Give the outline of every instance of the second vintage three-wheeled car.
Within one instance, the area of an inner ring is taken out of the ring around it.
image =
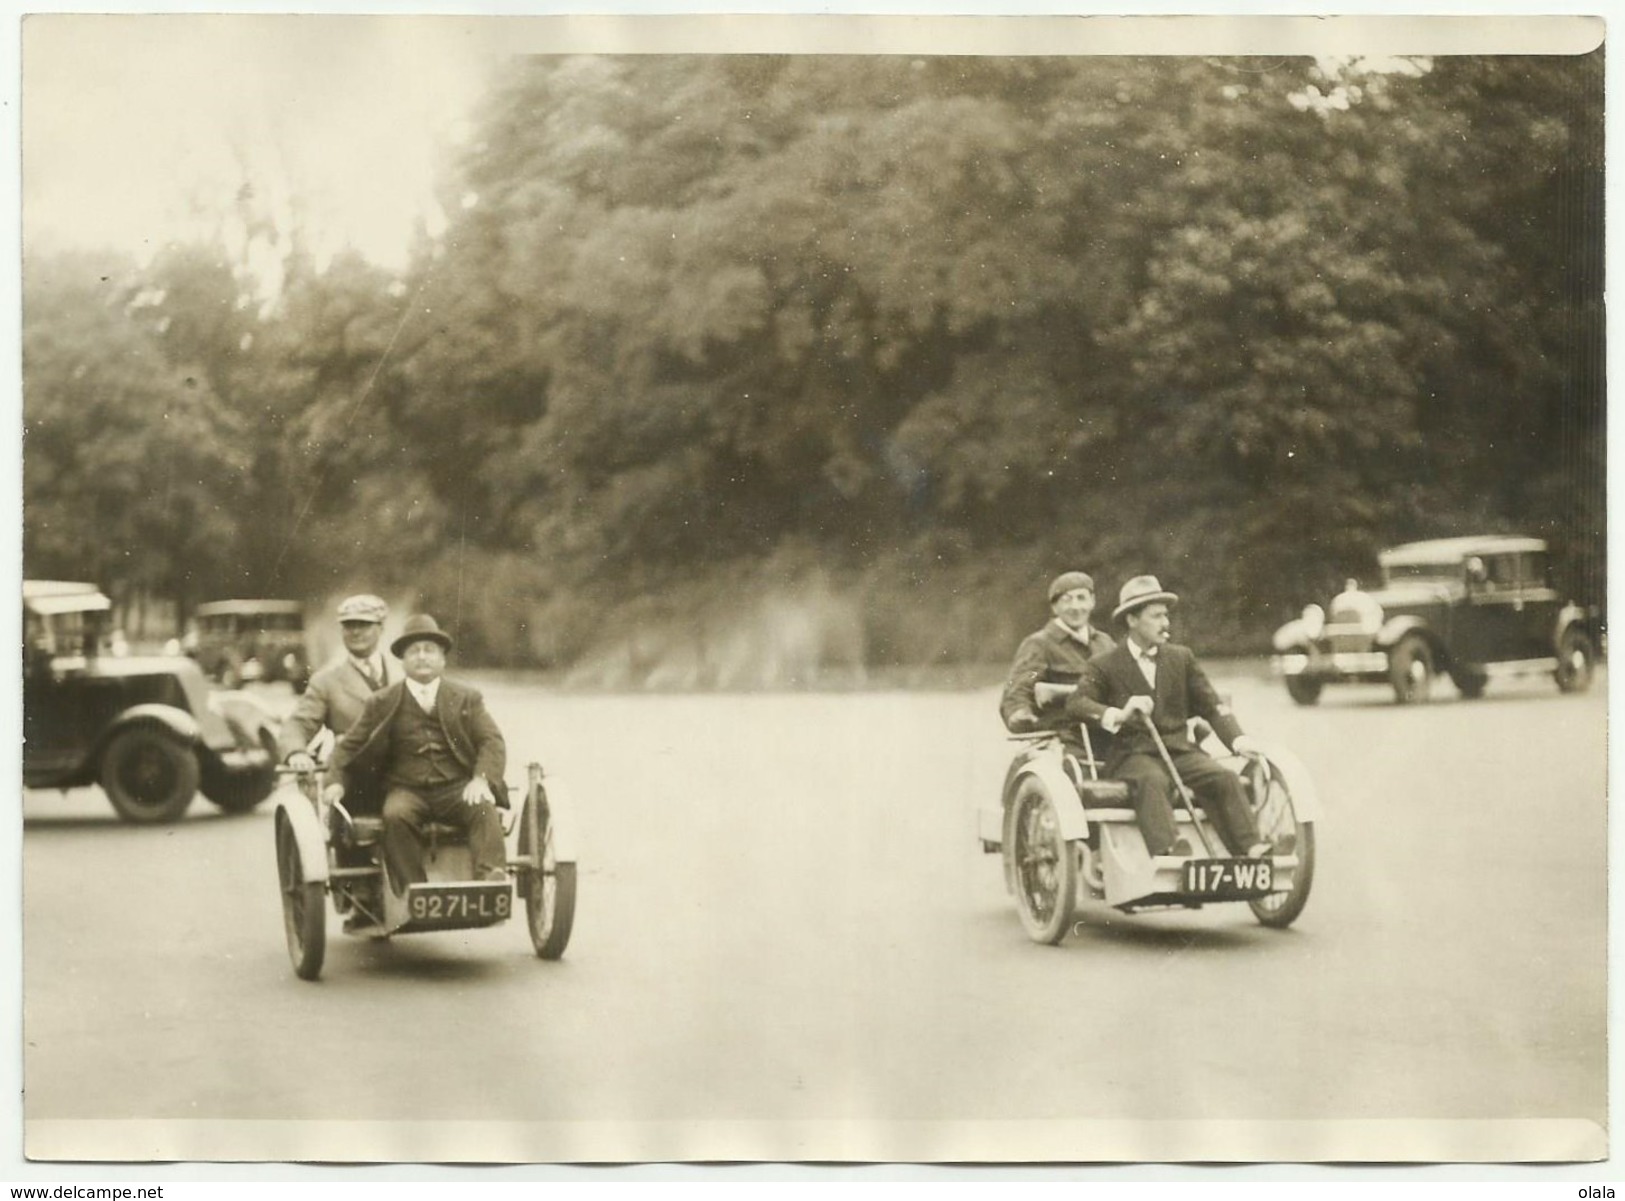
[[[287,773],[276,795],[275,840],[287,946],[294,971],[301,979],[316,980],[322,970],[326,947],[326,909],[329,896],[347,934],[374,939],[419,932],[475,929],[507,922],[521,902],[535,953],[546,960],[562,957],[572,932],[576,893],[576,856],[558,818],[556,781],[545,783],[540,765],[530,764],[520,806],[516,820],[503,809],[509,880],[474,880],[470,852],[461,829],[429,822],[425,858],[428,880],[397,894],[387,882],[381,856],[382,817],[372,814],[352,814],[340,803],[329,805],[321,799],[317,772]]]
[[[1262,925],[1282,929],[1296,920],[1305,907],[1314,878],[1317,805],[1313,784],[1304,766],[1286,750],[1266,744],[1257,757],[1229,756],[1210,739],[1220,763],[1239,774],[1262,836],[1274,845],[1274,854],[1255,859],[1229,857],[1202,811],[1190,802],[1176,776],[1182,801],[1175,817],[1198,851],[1191,856],[1150,856],[1138,826],[1128,781],[1102,779],[1087,726],[1081,728],[1083,754],[1069,750],[1055,730],[1012,736],[1028,745],[1009,767],[999,805],[979,811],[979,833],[983,851],[1002,855],[1005,881],[1026,932],[1036,943],[1055,944],[1067,936],[1080,906],[1098,902],[1126,913],[1158,909],[1194,909],[1220,902],[1245,902]],[[1065,686],[1039,684],[1040,696],[1062,692]]]

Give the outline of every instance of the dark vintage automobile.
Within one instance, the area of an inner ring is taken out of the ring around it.
[[[206,603],[197,606],[195,643],[190,650],[209,677],[230,688],[246,682],[287,680],[298,693],[303,692],[311,672],[305,637],[303,607],[298,601],[275,599],[233,599]]]
[[[137,823],[169,822],[182,816],[199,790],[220,809],[232,813],[249,811],[269,795],[275,783],[275,729],[262,703],[241,692],[212,692],[197,663],[183,656],[126,657],[104,653],[110,601],[93,584],[24,580],[24,785],[35,788],[67,788],[100,783],[120,818]]]
[[[1546,542],[1529,536],[1485,535],[1409,543],[1379,553],[1383,587],[1365,592],[1353,581],[1324,608],[1310,603],[1299,618],[1276,630],[1274,665],[1297,704],[1314,705],[1325,685],[1343,682],[1388,682],[1400,703],[1426,701],[1438,674],[1448,674],[1463,697],[1478,698],[1492,679],[1539,674],[1551,675],[1564,693],[1588,688],[1601,643],[1598,612],[1566,600],[1550,586]]]

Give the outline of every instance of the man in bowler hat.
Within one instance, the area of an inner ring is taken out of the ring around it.
[[[1153,722],[1180,776],[1197,798],[1231,855],[1257,857],[1272,854],[1274,846],[1261,838],[1239,778],[1199,749],[1189,736],[1187,721],[1195,715],[1206,720],[1229,749],[1239,754],[1255,754],[1255,747],[1213,687],[1190,649],[1170,642],[1170,609],[1179,598],[1163,589],[1155,576],[1141,575],[1124,583],[1113,618],[1125,624],[1126,642],[1093,659],[1065,709],[1074,720],[1089,720],[1114,734],[1104,767],[1108,775],[1133,782],[1138,823],[1151,855],[1191,856],[1190,842],[1178,836],[1172,806],[1173,782],[1145,722]]]
[[[427,879],[422,859],[422,828],[430,820],[466,828],[475,879],[507,880],[502,830],[494,802],[504,793],[505,741],[476,689],[444,678],[446,655],[454,643],[429,615],[413,615],[390,648],[403,665],[405,678],[370,695],[356,724],[338,741],[330,761],[326,799],[331,803],[346,794],[344,780],[371,775],[381,780],[384,789],[382,851],[390,882],[397,894]]]
[[[1000,715],[1011,733],[1030,733],[1048,725],[1040,716],[1035,693],[1037,683],[1076,684],[1091,658],[1108,652],[1116,645],[1110,635],[1091,627],[1090,618],[1096,604],[1093,578],[1086,573],[1073,570],[1058,575],[1049,585],[1048,596],[1053,617],[1044,627],[1023,639],[1017,651],[1001,697]],[[1062,729],[1063,739],[1072,726],[1068,725]]]

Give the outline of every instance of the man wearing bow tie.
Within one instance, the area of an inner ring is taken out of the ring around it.
[[[1122,620],[1128,636],[1121,646],[1092,659],[1065,711],[1075,720],[1089,720],[1114,734],[1105,764],[1107,775],[1134,782],[1136,816],[1150,854],[1191,856],[1190,842],[1178,836],[1172,806],[1173,782],[1145,722],[1153,722],[1178,772],[1210,818],[1224,845],[1235,856],[1257,857],[1270,854],[1274,847],[1262,839],[1239,778],[1194,745],[1186,722],[1195,715],[1206,720],[1228,748],[1241,755],[1257,751],[1206,676],[1191,649],[1170,642],[1170,608],[1179,598],[1163,589],[1154,575],[1133,577],[1123,585],[1113,618]]]
[[[331,730],[335,739],[345,734],[358,718],[370,694],[402,678],[402,667],[379,646],[388,605],[378,596],[367,594],[348,597],[339,606],[337,615],[345,652],[315,673],[289,716],[283,721],[278,734],[278,752],[287,766],[297,771],[312,771],[316,763],[308,748],[313,738],[324,729]]]

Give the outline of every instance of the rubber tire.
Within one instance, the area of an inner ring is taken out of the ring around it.
[[[1582,631],[1571,629],[1565,631],[1559,642],[1558,651],[1558,666],[1555,676],[1558,687],[1563,693],[1583,693],[1590,687],[1595,665],[1595,650],[1590,638]],[[1571,660],[1578,654],[1583,660],[1583,665],[1577,669]]]
[[[323,884],[305,881],[297,843],[286,818],[279,813],[277,819],[276,842],[279,881],[281,892],[285,933],[290,960],[296,976],[312,982],[319,977],[325,956],[326,931],[325,890]]]
[[[1318,702],[1324,685],[1323,680],[1296,676],[1286,676],[1285,681],[1287,690],[1292,700],[1300,706],[1313,706]]]
[[[274,792],[277,780],[276,770],[274,764],[260,771],[230,775],[221,772],[213,773],[214,777],[205,790],[205,798],[226,814],[238,815],[250,812]]]
[[[1451,678],[1461,696],[1465,699],[1471,700],[1482,698],[1488,682],[1488,674],[1481,669],[1462,668],[1451,672]]]
[[[119,818],[135,824],[163,824],[180,820],[198,790],[202,770],[192,747],[169,730],[154,726],[136,726],[118,733],[101,753],[99,780]]]
[[[1413,633],[1403,636],[1390,653],[1389,677],[1399,704],[1425,703],[1429,699],[1435,674],[1433,654],[1425,639]],[[1419,665],[1421,670],[1419,679],[1415,670]]]
[[[1285,805],[1291,816],[1293,829],[1289,831],[1283,829],[1280,823],[1260,823],[1260,834],[1269,837],[1290,832],[1296,835],[1295,853],[1299,861],[1294,877],[1294,888],[1289,893],[1277,894],[1247,902],[1256,919],[1266,927],[1282,929],[1292,924],[1302,912],[1307,903],[1314,882],[1315,864],[1314,821],[1298,821],[1289,791],[1285,791]],[[1254,808],[1262,809],[1262,803]]]
[[[1012,802],[1010,823],[1011,837],[1007,844],[1015,872],[1015,900],[1022,924],[1031,939],[1045,946],[1059,943],[1070,930],[1077,898],[1078,874],[1075,850],[1062,839],[1056,810],[1043,784],[1031,776],[1022,781]]]
[[[577,878],[575,862],[557,862],[553,849],[553,839],[550,824],[542,824],[540,837],[542,846],[538,864],[523,888],[528,930],[536,955],[542,959],[556,960],[562,957],[571,936],[576,903]],[[533,817],[532,806],[537,803],[533,797],[527,797],[521,816],[520,854],[530,854],[532,821],[542,822],[541,816]],[[551,879],[551,894],[548,886]]]

